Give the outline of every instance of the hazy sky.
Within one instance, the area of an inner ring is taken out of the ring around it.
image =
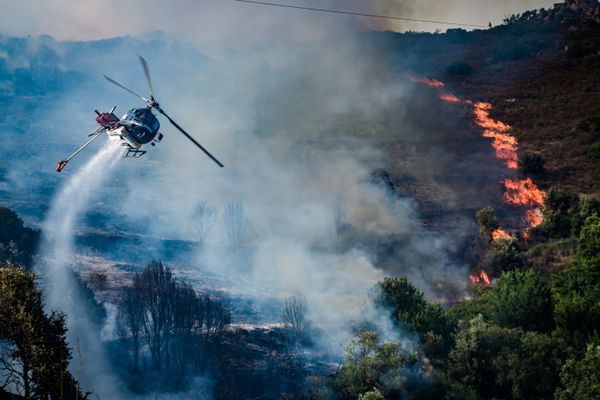
[[[232,0],[24,0],[0,0],[0,33],[18,36],[49,34],[60,40],[85,40],[127,35],[136,35],[151,31],[162,30],[196,43],[226,40],[230,41],[283,35],[287,37],[304,39],[314,37],[341,25],[354,27],[375,26],[398,30],[432,30],[447,27],[424,24],[395,23],[390,25],[381,25],[376,21],[363,18],[267,7],[240,3]],[[359,12],[377,12],[406,17],[453,21],[475,24],[500,23],[505,15],[529,9],[551,6],[556,0],[336,0],[275,0],[283,3],[316,7],[326,7]]]

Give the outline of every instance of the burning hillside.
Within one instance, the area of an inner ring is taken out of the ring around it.
[[[542,210],[544,206],[544,192],[538,188],[531,178],[519,178],[517,169],[519,164],[518,143],[517,139],[510,134],[511,128],[508,124],[494,119],[489,115],[493,107],[491,103],[475,102],[471,100],[461,100],[458,96],[442,90],[439,96],[441,100],[450,103],[458,103],[463,102],[472,106],[475,124],[481,128],[483,137],[492,140],[491,144],[494,150],[496,159],[504,165],[512,176],[503,178],[505,192],[503,196],[505,202],[511,205],[520,206],[524,211],[524,220],[527,224],[523,228],[523,234],[527,236],[527,230],[539,226],[542,222]],[[445,86],[442,82],[422,77],[410,77],[413,82],[439,89]],[[509,239],[510,235],[506,230],[498,229],[492,233],[492,240]],[[488,279],[483,279],[488,283]],[[519,227],[510,227],[514,229]]]

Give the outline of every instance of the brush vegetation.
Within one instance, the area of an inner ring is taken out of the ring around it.
[[[189,387],[196,377],[215,376],[212,392],[217,399],[256,398],[268,392],[269,398],[298,399],[425,399],[466,400],[527,399],[590,400],[600,398],[600,207],[599,118],[596,113],[600,98],[600,25],[567,8],[535,11],[507,17],[504,25],[485,31],[450,30],[445,34],[376,34],[394,49],[415,50],[430,68],[422,72],[445,77],[468,98],[488,99],[496,106],[493,117],[509,122],[524,151],[520,167],[523,173],[535,176],[547,190],[543,224],[531,231],[529,240],[515,238],[490,241],[490,233],[499,226],[493,209],[486,208],[477,213],[481,247],[475,267],[489,271],[494,285],[471,284],[456,300],[442,304],[430,300],[405,277],[385,278],[372,289],[372,302],[392,320],[389,329],[358,324],[354,338],[345,346],[342,364],[335,371],[315,372],[303,358],[303,350],[311,350],[311,330],[305,315],[307,306],[300,296],[287,299],[282,311],[282,328],[261,336],[248,331],[231,331],[231,313],[224,299],[196,292],[187,281],[175,278],[170,268],[156,260],[134,275],[132,283],[120,289],[117,311],[118,340],[110,344],[111,355],[132,392],[149,397],[153,390],[174,392]],[[0,398],[68,399],[85,397],[68,369],[72,351],[67,345],[65,315],[44,310],[41,290],[30,267],[40,233],[23,225],[23,221],[11,210],[0,208]],[[237,229],[227,232],[232,249],[243,247],[246,235],[242,204],[232,204],[225,213]],[[107,318],[88,286],[81,284],[81,295],[100,323]],[[386,171],[377,171],[371,180],[387,186],[390,194],[398,191]],[[103,288],[107,279],[97,275],[90,282]],[[269,350],[267,357],[259,358],[258,343]]]

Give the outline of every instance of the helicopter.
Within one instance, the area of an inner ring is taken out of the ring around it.
[[[143,69],[150,95],[147,99],[105,75],[105,79],[139,98],[147,104],[145,108],[134,108],[127,112],[122,118],[118,118],[114,113],[116,106],[112,107],[108,112],[101,113],[96,109],[96,121],[98,125],[95,131],[87,136],[91,138],[67,158],[58,162],[56,171],[61,172],[71,160],[104,133],[111,137],[119,138],[121,146],[128,148],[123,158],[139,158],[147,152],[140,147],[147,144],[154,146],[163,139],[163,134],[159,133],[160,123],[153,110],[161,114],[179,131],[193,143],[220,167],[225,167],[222,163],[192,137],[164,111],[154,97],[151,79],[147,62],[143,57],[138,56]]]

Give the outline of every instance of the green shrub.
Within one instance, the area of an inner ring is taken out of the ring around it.
[[[577,250],[577,258],[581,260],[587,260],[591,261],[596,260],[600,260],[600,218],[598,215],[594,215],[587,218],[580,233]]]
[[[476,219],[481,231],[486,237],[490,235],[495,230],[499,227],[499,225],[496,218],[495,213],[493,208],[488,207],[482,209],[478,211],[476,215]]]
[[[579,236],[582,227],[587,218],[595,214],[600,215],[600,201],[597,197],[590,195],[578,195],[566,190],[555,188],[551,188],[546,195],[543,224],[536,230],[548,238],[555,239],[560,239]]]
[[[403,350],[401,343],[397,342],[384,342],[374,331],[360,331],[345,348],[344,362],[333,382],[334,386],[339,398],[343,400],[358,399],[361,395],[371,392],[369,399],[378,399],[371,394],[376,390],[382,393],[384,398],[401,398],[407,395],[408,384],[407,379],[407,371],[417,371],[419,366],[419,359],[416,353],[411,353]]]
[[[383,394],[376,388],[372,389],[374,390],[365,393],[359,396],[359,400],[385,400],[385,398]]]
[[[378,283],[375,288],[376,294],[376,304],[390,310],[395,320],[407,330],[413,330],[422,335],[430,331],[449,337],[444,311],[437,305],[427,303],[424,298],[424,293],[415,287],[404,277],[394,278],[386,277],[383,281]]]
[[[596,160],[600,160],[600,142],[596,142],[590,146],[588,153],[589,158]]]
[[[519,329],[504,328],[485,322],[481,315],[462,325],[456,334],[456,343],[450,354],[446,374],[449,382],[463,386],[463,394],[465,387],[476,394],[464,396],[455,395],[449,398],[458,399],[551,399],[558,379],[560,365],[564,357],[562,342],[551,336],[532,332],[525,332]]]
[[[537,273],[533,271],[514,271],[503,274],[498,283],[494,286],[490,296],[491,306],[491,318],[498,326],[509,328],[519,328],[530,331],[545,332],[553,327],[553,308],[550,288],[546,281]]]
[[[4,207],[0,207],[0,261],[9,261],[19,265],[23,265],[27,267],[31,265],[33,255],[37,246],[39,240],[40,232],[24,226],[23,222],[19,216],[13,211]]]
[[[575,236],[580,236],[581,229],[588,218],[594,215],[600,215],[600,201],[598,198],[591,195],[580,195],[580,199],[578,209],[576,214],[574,214],[571,220],[571,224],[572,234]]]
[[[555,399],[560,400],[594,400],[600,398],[600,346],[596,345],[590,344],[582,359],[569,359],[563,366],[560,375],[560,379],[563,387],[556,391]]]
[[[494,275],[499,276],[502,272],[515,270],[523,268],[526,264],[526,260],[521,251],[516,240],[514,239],[501,239],[492,242],[486,251],[483,258],[483,268]]]
[[[556,324],[567,338],[579,346],[585,345],[590,339],[597,336],[600,331],[600,284],[600,217],[594,215],[587,218],[579,236],[575,260],[572,265],[562,271],[554,277],[554,312]]]
[[[573,220],[573,216],[577,214],[580,202],[579,197],[575,193],[559,188],[551,188],[546,195],[545,201],[544,218],[542,224],[537,230],[549,238],[568,238],[574,233]]]
[[[544,173],[545,161],[541,154],[536,152],[531,152],[527,151],[529,152],[525,152],[519,161],[519,165],[521,169],[524,174],[529,175],[539,176]]]

